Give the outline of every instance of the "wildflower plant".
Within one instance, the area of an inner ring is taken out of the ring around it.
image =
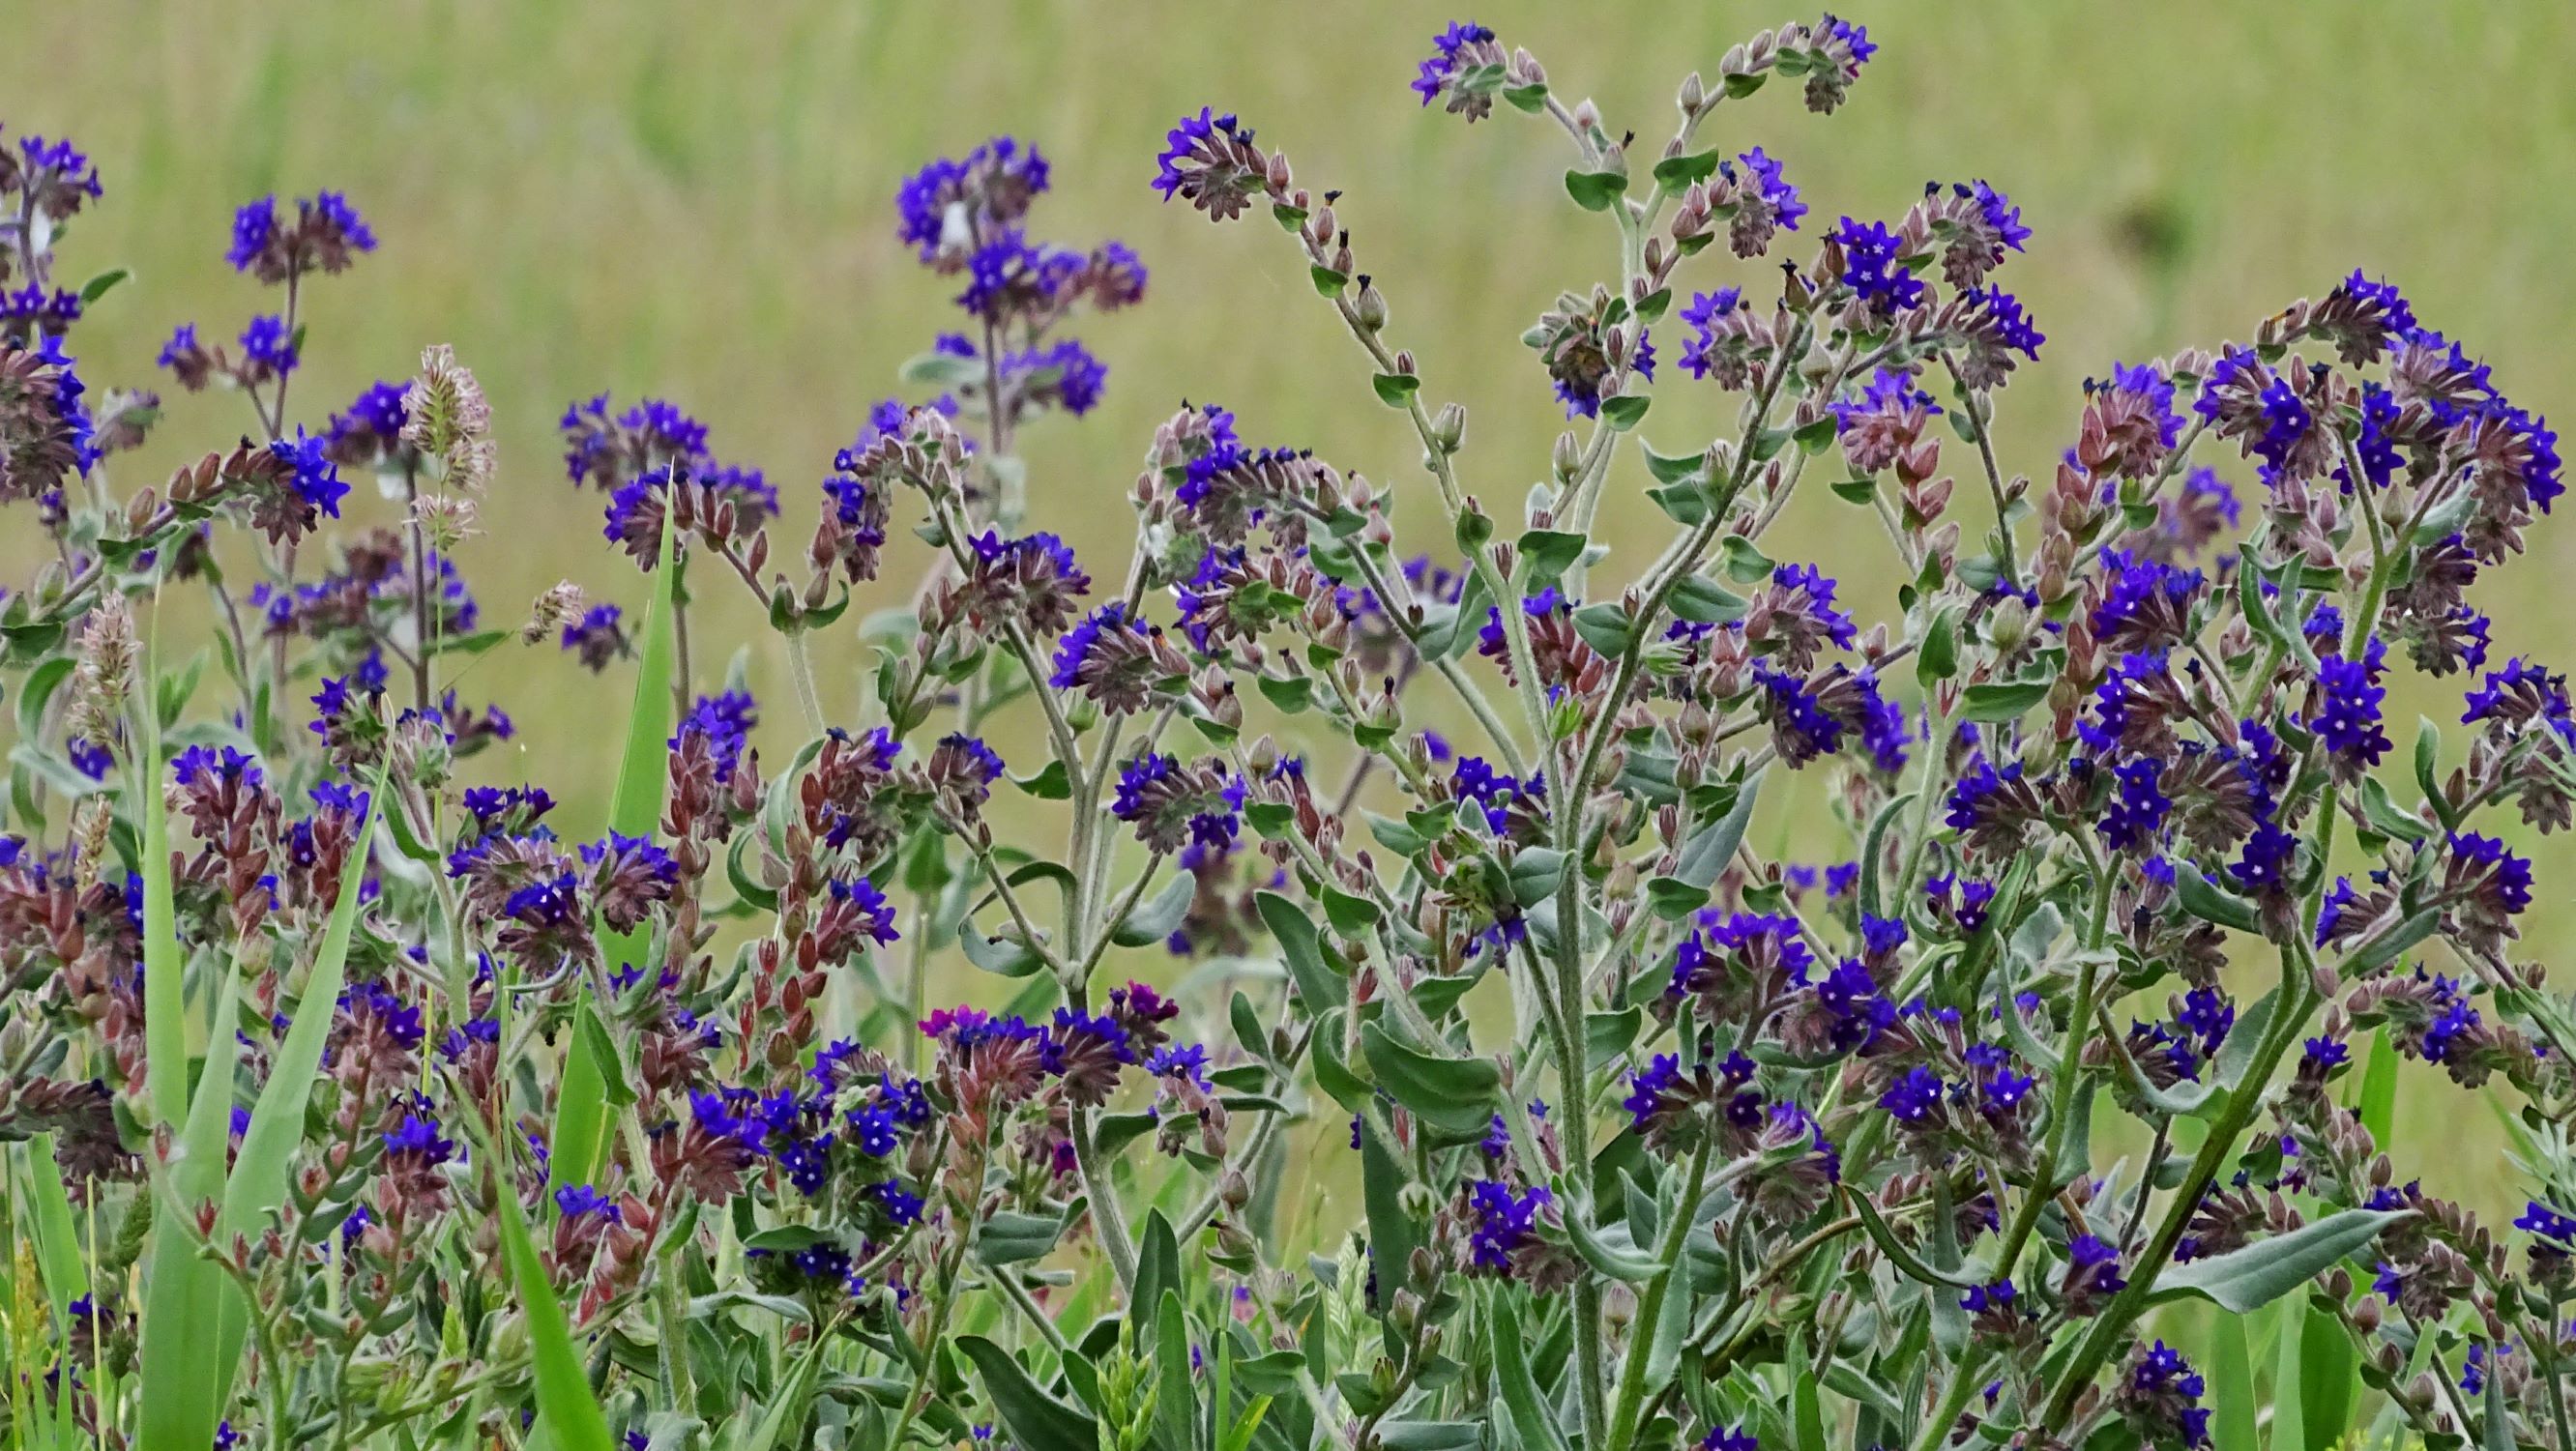
[[[17,732],[0,866],[0,1134],[11,1150],[10,1432],[26,1444],[650,1447],[1014,1443],[1029,1450],[2206,1445],[2223,1392],[2251,1393],[2241,1326],[2194,1350],[2173,1301],[2286,1315],[2427,1445],[2570,1446],[2564,1383],[2576,1235],[2569,1008],[2516,949],[2533,870],[2513,842],[2569,823],[2576,722],[2562,675],[2491,651],[2470,586],[2515,555],[2563,488],[2555,434],[2391,286],[2357,272],[2226,346],[2105,368],[2035,483],[1994,446],[1997,397],[2046,339],[2007,284],[2034,231],[1987,181],[1932,186],[1897,214],[1826,222],[1782,153],[1725,142],[1723,120],[1770,88],[1834,112],[1876,51],[1864,27],[1831,17],[1762,32],[1680,84],[1677,127],[1653,157],[1482,25],[1443,30],[1411,88],[1444,121],[1532,116],[1570,147],[1566,195],[1616,232],[1615,272],[1546,306],[1523,337],[1566,428],[1515,525],[1484,497],[1461,404],[1435,401],[1341,215],[1236,114],[1181,117],[1151,173],[1161,201],[1283,236],[1360,352],[1352,385],[1413,425],[1421,467],[1375,484],[1314,448],[1264,443],[1257,404],[1181,403],[1145,449],[1126,564],[1074,556],[1033,443],[1100,400],[1107,370],[1071,332],[1146,301],[1148,270],[1127,246],[1037,240],[1052,160],[1002,137],[905,181],[895,231],[962,310],[810,491],[781,489],[673,402],[593,396],[562,412],[563,474],[649,597],[629,608],[550,590],[517,628],[488,622],[467,581],[477,497],[503,477],[485,395],[446,347],[314,424],[291,383],[378,238],[341,193],[242,208],[226,255],[266,300],[242,330],[180,326],[159,359],[182,391],[240,393],[254,430],[152,488],[114,478],[161,405],[89,382],[70,339],[119,274],[68,289],[56,250],[104,190],[87,156],[33,137],[0,154],[0,489],[53,556],[0,610]],[[608,818],[570,821],[549,784],[490,778],[477,755],[520,727],[474,689],[477,662],[509,647],[633,684]],[[2399,1058],[2517,1097],[2530,1207],[2501,1226],[2426,1192],[2384,1145]],[[692,591],[740,587],[783,640],[795,701],[771,707],[688,630]],[[1790,507],[1869,515],[1898,566],[1880,595],[1765,551]],[[1792,798],[1835,821],[1849,845],[1827,865],[1767,860],[1746,837],[1757,803]],[[1356,1184],[1356,1212],[1312,1235],[1282,1230],[1282,1186],[1309,1175]],[[1673,391],[1730,399],[1735,426],[1687,447],[1649,420]],[[2401,667],[2465,693],[2452,732],[2389,718]],[[1668,542],[1631,568],[1595,537],[1605,507],[1669,518]],[[930,1001],[953,957],[996,977],[990,1007]],[[1035,723],[1033,760],[988,743],[1006,717]],[[361,529],[370,479],[398,512]]]

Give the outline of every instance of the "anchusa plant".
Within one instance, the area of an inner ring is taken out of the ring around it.
[[[2575,1448],[2564,1387],[2576,1274],[2575,1013],[2516,952],[2535,882],[2517,840],[2570,822],[2576,706],[2544,663],[2495,659],[2470,587],[2518,553],[2563,488],[2555,433],[2388,284],[2358,271],[2225,346],[2103,368],[2037,474],[2012,473],[1992,441],[1996,397],[2046,340],[2006,282],[2034,235],[2005,191],[1972,179],[1827,225],[1790,149],[1736,148],[1710,122],[1780,80],[1831,113],[1876,53],[1865,27],[1831,17],[1761,32],[1680,85],[1677,128],[1654,156],[1481,24],[1441,31],[1411,85],[1434,124],[1528,114],[1564,134],[1569,199],[1616,231],[1615,270],[1536,315],[1528,400],[1568,423],[1514,527],[1474,490],[1463,407],[1434,400],[1342,218],[1245,119],[1208,107],[1177,122],[1150,177],[1162,202],[1282,231],[1360,353],[1354,380],[1419,434],[1419,473],[1382,485],[1263,430],[1257,400],[1180,403],[1144,449],[1127,562],[1085,561],[1039,524],[1091,505],[1032,477],[1024,440],[1097,404],[1106,369],[1067,329],[1143,302],[1148,273],[1127,246],[1037,240],[1052,162],[1014,137],[923,166],[895,197],[896,235],[962,311],[810,489],[781,488],[671,401],[593,396],[562,412],[563,473],[602,518],[601,569],[641,568],[642,604],[595,603],[568,583],[496,627],[468,588],[476,500],[499,477],[490,404],[447,348],[326,417],[289,400],[309,339],[379,240],[339,192],[242,208],[227,256],[263,298],[235,343],[181,326],[160,359],[181,390],[241,394],[252,429],[152,488],[113,479],[159,405],[90,384],[70,338],[118,274],[63,287],[56,250],[102,185],[82,153],[30,137],[0,156],[0,486],[53,556],[0,614],[17,729],[0,866],[0,1131],[11,1150],[10,1434],[23,1444],[745,1447],[1013,1443],[1028,1451],[2200,1446],[2249,1379],[2242,1315],[2274,1303],[2387,1423],[2430,1444]],[[632,684],[609,813],[587,822],[477,754],[515,729],[473,672],[506,647]],[[2510,1087],[2530,1207],[2504,1226],[2434,1195],[2384,1145],[2402,1058],[2477,1092]],[[795,699],[781,710],[689,636],[691,591],[740,586],[782,639]],[[1792,505],[1873,521],[1896,563],[1882,591],[1765,552]],[[1847,844],[1826,863],[1766,858],[1746,831],[1762,801],[1831,819]],[[1644,445],[1659,390],[1731,400],[1724,437]],[[1593,531],[1609,501],[1672,521],[1665,546],[1623,573]],[[2407,668],[2462,704],[2400,748],[2389,692]],[[956,957],[991,975],[969,1005],[935,993]]]

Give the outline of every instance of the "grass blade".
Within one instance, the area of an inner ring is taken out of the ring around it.
[[[2387,1029],[2382,1027],[2375,1036],[2365,1069],[2356,1110],[2357,1116],[2382,1150],[2391,1145],[2397,1086],[2398,1056]]]
[[[148,684],[134,712],[139,737],[137,809],[141,815],[143,908],[143,948],[145,964],[147,1099],[157,1120],[176,1126],[188,1116],[184,959],[176,932],[166,803],[161,788],[163,758],[157,709],[148,683],[154,679],[155,648],[147,644],[142,679]],[[158,610],[149,635],[157,642]]]
[[[379,766],[330,919],[311,968],[296,1015],[274,1057],[270,1073],[255,1104],[223,1196],[218,1238],[255,1234],[286,1196],[294,1154],[303,1137],[306,1111],[343,986],[345,965],[364,880],[365,857],[383,801],[387,771]],[[235,1296],[225,1295],[218,1330],[218,1394],[229,1390],[247,1330],[243,1309]]]
[[[2293,1298],[2280,1301],[2272,1310],[2280,1328],[2272,1393],[2273,1414],[2270,1439],[2270,1451],[2304,1451],[2306,1444],[2303,1385],[2303,1342],[2308,1308],[2302,1299]]]
[[[2211,1451],[2260,1451],[2257,1435],[2257,1400],[2244,1317],[2224,1313],[2216,1316],[2215,1348],[2211,1367],[2213,1385],[2211,1435]]]
[[[137,1451],[203,1451],[212,1441],[230,1379],[213,1326],[219,1326],[232,1290],[222,1271],[201,1256],[189,1222],[196,1206],[222,1197],[239,1039],[234,1027],[241,973],[238,962],[227,968],[209,1030],[207,1059],[182,1130],[177,1155],[164,1167],[154,1187],[159,1196],[146,1268],[140,1350],[141,1408]],[[158,875],[166,893],[169,876],[165,854]],[[147,902],[154,872],[146,868]]]
[[[503,1250],[527,1319],[540,1428],[548,1432],[557,1451],[614,1451],[611,1433],[571,1339],[568,1318],[545,1273],[506,1174],[496,1174],[498,1218]]]
[[[659,824],[667,782],[668,742],[674,730],[673,678],[676,653],[674,527],[666,519],[659,563],[643,629],[635,693],[608,823],[611,830],[630,836],[650,836]],[[606,1075],[615,1065],[603,1063],[583,1035],[575,1035],[567,1055],[550,1145],[553,1181],[572,1186],[592,1182],[604,1152],[610,1117]],[[610,934],[602,929],[603,960],[613,969],[632,963],[646,947],[647,931]]]
[[[69,1303],[90,1290],[88,1278],[72,1210],[55,1155],[55,1139],[51,1133],[38,1133],[22,1149],[28,1185],[26,1194],[34,1215],[31,1231],[37,1261],[53,1311],[59,1317],[67,1315]]]

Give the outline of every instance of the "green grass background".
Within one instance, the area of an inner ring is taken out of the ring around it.
[[[272,300],[222,262],[231,208],[263,192],[345,188],[384,240],[354,273],[313,287],[295,415],[314,426],[368,380],[406,376],[423,342],[452,342],[495,400],[505,465],[466,563],[494,624],[559,577],[640,604],[640,580],[599,538],[599,500],[563,483],[552,426],[565,401],[601,390],[669,395],[710,422],[719,455],[764,466],[790,500],[781,553],[794,553],[831,455],[949,316],[950,283],[924,275],[891,237],[891,193],[906,170],[1002,131],[1036,140],[1057,166],[1034,229],[1069,244],[1120,236],[1155,269],[1148,306],[1084,330],[1113,371],[1098,414],[1029,431],[1034,517],[1107,562],[1125,549],[1124,494],[1154,424],[1185,396],[1233,405],[1250,437],[1318,446],[1339,464],[1408,491],[1398,524],[1432,539],[1410,435],[1381,407],[1289,242],[1263,221],[1217,230],[1145,189],[1165,127],[1202,103],[1237,111],[1317,189],[1340,187],[1361,260],[1394,301],[1396,339],[1420,353],[1431,398],[1470,406],[1469,485],[1508,518],[1561,425],[1519,332],[1556,293],[1614,272],[1612,230],[1563,199],[1564,138],[1510,111],[1473,128],[1416,107],[1404,84],[1449,10],[1420,4],[623,3],[619,0],[416,0],[316,5],[90,3],[15,7],[0,54],[0,122],[86,145],[110,191],[64,242],[66,281],[121,264],[137,273],[79,333],[85,369],[102,382],[142,383],[173,323],[228,338]],[[2007,467],[2042,475],[2072,436],[2080,380],[2112,363],[2230,337],[2358,264],[2401,283],[2425,319],[2482,352],[2518,400],[2576,423],[2575,275],[2576,5],[2366,0],[2271,5],[2185,0],[2138,6],[1919,0],[1849,6],[1883,48],[1840,115],[1810,118],[1786,84],[1721,109],[1706,139],[1781,156],[1817,215],[1896,216],[1927,181],[1987,177],[2019,201],[2037,237],[2005,273],[2050,338],[2003,406]],[[1676,80],[1787,10],[1701,0],[1549,5],[1516,0],[1474,13],[1543,59],[1560,94],[1591,95],[1648,159],[1670,129]],[[538,778],[593,817],[627,681],[569,671],[548,650],[491,659],[466,684],[519,718],[521,759],[477,762],[482,779]],[[2402,1170],[2492,1207],[2510,1182],[2484,1109],[2428,1077],[2410,1076],[2398,1117]],[[2564,585],[2576,540],[2555,520],[2535,532],[2533,557],[2477,589],[2502,650],[2570,655]],[[1818,492],[1773,550],[1835,567],[1865,618],[1891,604],[1875,527]],[[118,476],[128,490],[251,426],[237,398],[177,396],[153,444]],[[1670,378],[1644,433],[1667,453],[1698,445],[1724,412]],[[1649,553],[1663,521],[1639,499],[1633,458],[1614,483],[1614,566]],[[702,685],[758,624],[740,599],[718,595],[697,620]],[[854,715],[867,662],[845,635],[822,650],[823,690],[839,716]],[[776,728],[792,725],[782,659],[762,648],[748,662]],[[2407,687],[2394,710],[2401,750],[2414,709],[2456,719],[2456,687]],[[2545,890],[2526,937],[2545,959],[2572,923],[2562,893]],[[1774,804],[1784,838],[1827,851],[1827,830]],[[1685,287],[1745,279],[1713,255],[1683,274]],[[2544,881],[2569,881],[2570,851],[2543,843]]]

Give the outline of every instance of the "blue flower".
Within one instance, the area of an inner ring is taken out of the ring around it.
[[[1922,1124],[1938,1109],[1943,1098],[1944,1084],[1940,1077],[1926,1066],[1917,1065],[1906,1072],[1879,1097],[1879,1104],[1901,1123]]]
[[[2385,654],[2385,639],[2374,633],[2366,641],[2362,658],[2356,661],[2337,655],[2320,657],[2317,674],[2317,701],[2307,723],[2330,752],[2348,768],[2375,766],[2393,746],[2380,720],[2387,691],[2379,682]]]
[[[692,737],[703,737],[716,764],[716,780],[729,781],[748,747],[749,732],[758,722],[755,699],[745,690],[729,690],[714,696],[700,696],[680,723],[676,733],[667,744],[676,752]]]
[[[1469,1235],[1473,1265],[1489,1271],[1508,1272],[1513,1253],[1535,1234],[1538,1214],[1553,1201],[1549,1189],[1535,1185],[1516,1195],[1508,1184],[1486,1179],[1469,1185],[1469,1207],[1475,1217]]]
[[[1844,253],[1844,281],[1862,301],[1885,311],[1902,311],[1922,302],[1926,287],[1905,264],[1902,238],[1881,222],[1862,223],[1845,216],[1830,237]]]
[[[1497,38],[1491,28],[1472,22],[1453,22],[1434,38],[1434,53],[1419,63],[1416,79],[1410,85],[1426,107],[1455,81],[1462,66],[1474,58],[1467,53],[1474,49],[1491,47]],[[1471,120],[1484,112],[1478,109],[1469,111]]]

